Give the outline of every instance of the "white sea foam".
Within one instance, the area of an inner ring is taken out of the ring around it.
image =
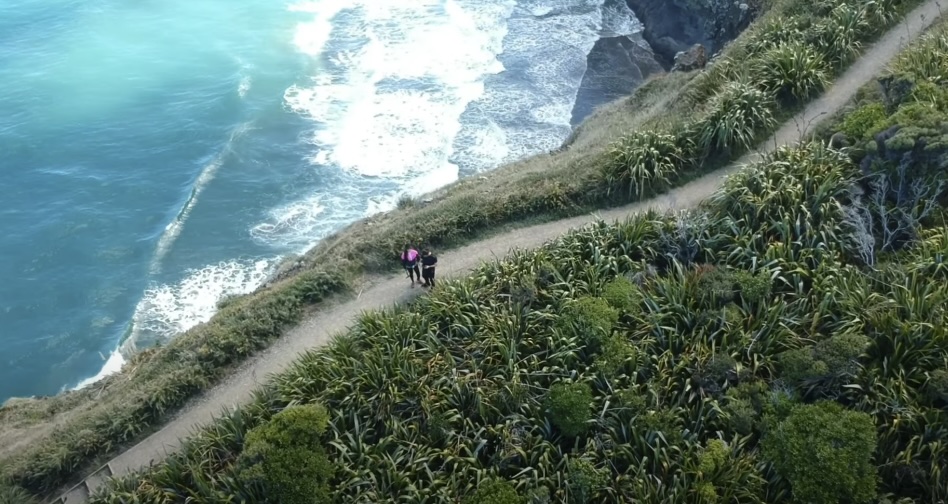
[[[303,21],[297,26],[295,40],[299,52],[313,57],[316,77],[288,88],[284,96],[287,108],[314,121],[311,163],[321,171],[328,167],[341,171],[352,184],[343,197],[324,191],[274,210],[250,231],[256,239],[273,245],[308,246],[353,219],[393,209],[402,195],[419,196],[458,179],[458,166],[451,162],[454,141],[461,128],[460,118],[469,103],[483,94],[485,77],[504,71],[496,55],[502,51],[507,19],[516,4],[511,0],[399,0],[395,1],[351,0],[348,5],[321,2],[304,4],[315,19]],[[319,22],[333,18],[331,31]],[[305,11],[297,4],[295,11]]]
[[[631,35],[641,30],[641,25],[624,2],[596,0],[522,0],[508,22],[509,32],[505,40],[501,61],[517,67],[522,80],[502,80],[489,84],[484,95],[470,104],[463,120],[464,126],[455,144],[455,157],[467,174],[475,173],[537,153],[556,149],[571,132],[570,120],[577,93],[586,69],[586,58],[599,36]],[[489,132],[490,146],[495,155],[485,156],[485,131]]]
[[[252,78],[248,75],[242,76],[238,86],[238,96],[243,99],[251,88],[252,84]]]
[[[226,296],[250,293],[265,281],[275,261],[267,259],[229,261],[186,272],[186,276],[178,283],[157,285],[146,290],[134,313],[129,337],[123,345],[123,352],[133,352],[141,348],[146,348],[157,342],[161,342],[200,323],[205,322],[216,312],[217,302]]]
[[[319,240],[351,221],[348,215],[358,211],[359,204],[342,194],[323,194],[316,196],[311,196],[271,210],[267,219],[251,228],[250,234],[255,241],[284,250],[288,249],[295,254],[303,253],[314,245]],[[327,214],[327,208],[331,208],[335,211]]]
[[[83,380],[76,385],[72,390],[79,390],[101,380],[110,375],[120,372],[126,361],[121,352],[116,348],[109,356],[99,373],[92,377]]]
[[[347,22],[335,26],[343,49],[319,55],[329,62],[328,70],[308,84],[290,87],[284,97],[289,108],[320,123],[312,138],[316,149],[313,161],[330,164],[363,176],[388,178],[409,177],[442,169],[451,153],[452,142],[460,127],[459,118],[468,103],[483,93],[483,78],[503,69],[495,57],[502,49],[506,18],[514,5],[510,2],[479,3],[402,1],[398,2],[377,2],[365,0],[356,2],[348,11]],[[298,41],[308,39],[315,28],[308,22],[297,27],[297,42],[300,52],[313,55],[311,47]],[[385,86],[386,80],[397,84]]]

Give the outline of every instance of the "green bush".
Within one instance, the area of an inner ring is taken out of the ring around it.
[[[847,114],[839,128],[842,133],[844,133],[849,140],[856,142],[867,139],[869,134],[873,133],[879,130],[879,126],[886,120],[887,116],[885,108],[883,104],[878,102],[874,102],[865,105]]]
[[[948,369],[939,369],[932,372],[929,376],[925,384],[924,389],[926,395],[931,402],[938,403],[936,402],[948,403]]]
[[[841,502],[850,502],[854,504],[869,502],[876,497],[876,469],[871,460],[876,447],[876,431],[872,418],[867,414],[845,409],[836,402],[823,401],[810,405],[799,405],[762,440],[763,456],[771,462],[778,473],[789,481],[795,501],[816,504],[835,504]]]
[[[582,504],[593,502],[599,491],[603,487],[608,483],[608,476],[606,472],[597,468],[590,460],[580,458],[578,459],[571,459],[568,463],[568,486],[570,494],[570,502],[578,504]]]
[[[821,341],[814,346],[814,357],[820,361],[825,362],[830,373],[837,374],[854,374],[858,368],[859,358],[870,344],[869,338],[863,334],[851,333],[844,333]]]
[[[630,279],[620,276],[609,282],[603,287],[602,298],[612,307],[621,312],[632,311],[638,303],[641,298],[641,290]]]
[[[713,306],[719,307],[727,304],[733,300],[737,291],[736,287],[738,283],[734,272],[723,267],[708,266],[701,267],[696,273],[697,289],[697,294],[699,302]]]
[[[524,504],[524,499],[517,492],[513,485],[507,481],[496,479],[492,479],[480,484],[474,494],[463,500],[464,504]]]
[[[603,166],[602,174],[608,193],[621,190],[627,192],[629,198],[642,198],[647,189],[666,186],[687,161],[689,155],[688,148],[682,146],[688,141],[673,134],[648,130],[638,130],[624,137],[613,145],[611,152],[612,163]]]
[[[248,487],[263,487],[266,501],[290,504],[315,504],[329,501],[331,496],[328,483],[334,472],[334,466],[329,460],[323,447],[322,438],[329,422],[329,415],[324,406],[315,404],[300,406],[292,406],[273,416],[270,421],[248,432],[238,463],[240,478]]]
[[[756,425],[756,421],[757,413],[754,409],[749,400],[738,398],[730,398],[723,409],[728,417],[728,425],[737,433],[743,435],[748,435],[752,433]]]
[[[576,437],[586,432],[589,427],[588,423],[592,416],[592,403],[593,399],[591,387],[586,383],[558,383],[551,386],[546,406],[552,423],[565,435],[569,437]]]
[[[927,81],[923,81],[917,83],[911,91],[910,98],[916,102],[929,106],[942,113],[948,112],[948,89],[942,84],[937,84]]]
[[[624,367],[630,361],[634,361],[636,354],[636,349],[626,337],[618,334],[616,334],[606,339],[602,347],[602,351],[596,362],[600,370],[607,376],[611,376]]]
[[[778,360],[781,378],[785,379],[789,384],[798,385],[805,381],[830,376],[836,376],[855,373],[858,369],[860,355],[865,351],[871,341],[865,335],[850,333],[846,333],[828,338],[812,346],[787,351],[778,355]]]
[[[721,468],[726,464],[730,451],[726,443],[719,439],[710,439],[699,455],[699,461],[698,468],[701,473],[706,474],[710,474]]]
[[[739,293],[744,302],[751,305],[755,305],[764,301],[770,296],[772,288],[772,280],[768,271],[761,271],[755,274],[749,272],[744,270],[740,270],[735,275],[735,279],[738,286]]]
[[[813,351],[811,347],[803,348],[785,351],[777,356],[778,367],[779,371],[779,377],[792,385],[798,385],[804,381],[825,376],[830,372],[825,362],[816,360],[813,355]]]
[[[558,322],[561,329],[572,335],[578,336],[588,348],[590,352],[596,353],[600,350],[603,342],[612,332],[619,318],[619,314],[617,310],[609,305],[605,299],[594,297],[583,297],[565,308]]]

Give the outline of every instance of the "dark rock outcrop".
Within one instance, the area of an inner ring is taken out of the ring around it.
[[[643,35],[665,68],[671,68],[676,54],[687,50],[696,44],[702,44],[711,55],[715,54],[728,42],[736,37],[750,22],[756,13],[752,0],[625,0],[644,27]]]
[[[590,114],[597,106],[628,95],[643,83],[648,76],[663,71],[661,65],[656,61],[655,56],[640,34],[628,36],[606,37],[598,40],[587,57],[587,67],[580,86],[572,112],[571,123],[574,127]]]
[[[708,59],[706,50],[704,46],[700,44],[696,44],[687,50],[677,53],[674,59],[674,64],[671,71],[678,71],[685,72],[703,68],[707,63]]]

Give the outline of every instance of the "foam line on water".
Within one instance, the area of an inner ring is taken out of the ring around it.
[[[162,261],[169,251],[180,234],[187,220],[198,201],[199,197],[214,178],[227,157],[231,152],[234,142],[250,128],[250,123],[243,123],[234,130],[223,148],[208,164],[204,166],[192,187],[189,196],[175,217],[165,228],[157,243],[155,252],[152,259],[149,270],[152,275],[160,272]]]

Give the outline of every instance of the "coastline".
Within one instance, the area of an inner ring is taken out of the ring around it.
[[[626,10],[638,20],[639,31],[631,34],[616,33],[610,26],[603,26],[599,38],[586,56],[586,70],[572,108],[571,121],[574,133],[596,109],[632,93],[650,78],[662,74],[663,68],[658,56],[643,37],[646,26],[634,9],[633,0],[605,0],[603,10]],[[102,367],[93,375],[79,380],[76,384],[64,384],[59,392],[76,391],[94,384],[110,375],[118,372],[140,349],[131,349],[127,334],[108,355],[104,356]],[[690,12],[684,12],[690,23],[708,14],[704,8]],[[689,41],[693,38],[693,34],[681,33],[681,39]],[[255,290],[275,279],[271,277],[262,281]],[[572,134],[561,142],[561,149],[570,141]],[[10,397],[19,400],[34,398],[38,396]],[[306,255],[321,244],[317,244],[301,255]],[[448,188],[453,184],[437,189],[435,194]],[[700,34],[702,38],[708,39],[707,34]],[[193,205],[193,201],[189,200],[188,205]],[[171,226],[178,225],[176,220]],[[283,260],[292,260],[291,256]]]
[[[588,194],[587,180],[576,180],[571,172],[563,172],[547,177],[540,177],[552,163],[559,163],[550,156],[540,155],[497,169],[506,173],[497,177],[491,173],[482,187],[478,187],[480,180],[466,179],[450,185],[430,195],[430,203],[436,203],[449,193],[461,193],[458,199],[466,202],[464,193],[473,195],[494,191],[498,185],[504,185],[512,174],[517,173],[518,179],[523,180],[522,168],[527,167],[526,173],[535,175],[540,183],[536,188],[538,192],[525,207],[517,208],[507,217],[506,224],[529,223],[533,219],[552,219],[568,215],[578,215],[593,207],[612,204],[600,194]],[[363,229],[374,227],[402,218],[406,212],[423,210],[427,203],[412,201],[406,208],[360,221],[327,238],[302,257],[307,258],[331,249],[339,243],[339,239],[351,231],[358,237]],[[468,225],[456,226],[456,230],[435,239],[440,240],[439,246],[443,248],[472,239],[491,228],[489,221],[473,226]],[[354,274],[367,265],[366,271],[371,274],[389,266],[386,262],[372,262],[376,259],[370,256],[361,261],[346,257],[343,262],[347,274]],[[571,147],[572,162],[594,159],[600,153],[590,146],[589,141],[576,143],[572,137],[563,142]],[[99,381],[95,391],[85,389],[77,392],[80,398],[86,396],[98,398],[103,392],[112,395],[111,389],[117,385],[123,375],[119,374]],[[690,76],[676,75],[649,83],[659,95],[687,83]],[[276,276],[266,285],[253,294],[240,298],[246,301],[260,295],[266,295],[274,286],[290,281],[286,274]],[[639,104],[641,116],[647,119],[650,113],[665,103],[648,101]],[[547,201],[550,188],[565,192],[565,200]],[[593,130],[588,119],[596,117],[599,112],[592,112],[582,126],[586,131]],[[628,98],[604,108],[625,107],[632,98]],[[603,128],[610,131],[612,136],[619,130],[612,125],[607,125]],[[346,283],[348,287],[358,287],[360,282],[349,279]],[[228,364],[217,371],[223,375],[233,368]],[[207,326],[203,325],[187,333],[199,333]],[[145,355],[142,361],[133,364],[146,364],[150,355]],[[176,348],[187,348],[188,342],[181,342]],[[299,265],[314,265],[296,259]],[[58,396],[44,400],[57,400]],[[383,243],[380,251],[389,244]],[[603,145],[597,145],[601,151]],[[402,240],[401,236],[394,241]]]
[[[840,82],[840,87],[845,90],[834,95],[832,90],[823,98],[814,103],[812,109],[808,108],[801,113],[802,122],[809,123],[832,117],[832,112],[845,105],[849,99],[863,83],[863,80],[867,82],[875,75],[875,71],[868,71],[867,68],[878,68],[871,63],[862,60],[845,74],[850,77],[848,82]],[[779,138],[781,143],[795,141],[799,133],[796,129],[794,121],[789,121],[775,134],[775,138]],[[678,202],[672,197],[662,197],[644,203],[645,206],[658,204],[662,208],[677,206],[694,202],[686,198]],[[510,243],[518,244],[517,235],[513,234],[509,238],[493,242],[505,247]],[[462,250],[458,252],[461,256],[455,258],[459,264],[469,260],[470,253],[464,254]],[[321,324],[317,324],[318,327],[310,327],[310,330],[327,331]],[[550,224],[558,229],[566,225],[564,222]],[[707,179],[716,179],[717,173],[703,177]],[[761,153],[756,151],[749,154],[750,159]],[[308,341],[304,349],[312,346],[312,341]],[[766,151],[769,145],[765,143],[763,151]],[[295,352],[283,352],[288,356]],[[396,278],[391,282],[394,283],[401,280]],[[618,209],[609,214],[616,215]],[[404,299],[407,291],[402,290]],[[502,253],[499,249],[494,252]],[[369,291],[365,291],[366,295],[369,295]],[[676,189],[673,194],[679,193]],[[573,219],[578,222],[582,219]],[[523,243],[525,247],[529,243]],[[360,291],[360,297],[364,294]],[[936,19],[933,15],[932,20]],[[386,304],[383,300],[382,304]]]

